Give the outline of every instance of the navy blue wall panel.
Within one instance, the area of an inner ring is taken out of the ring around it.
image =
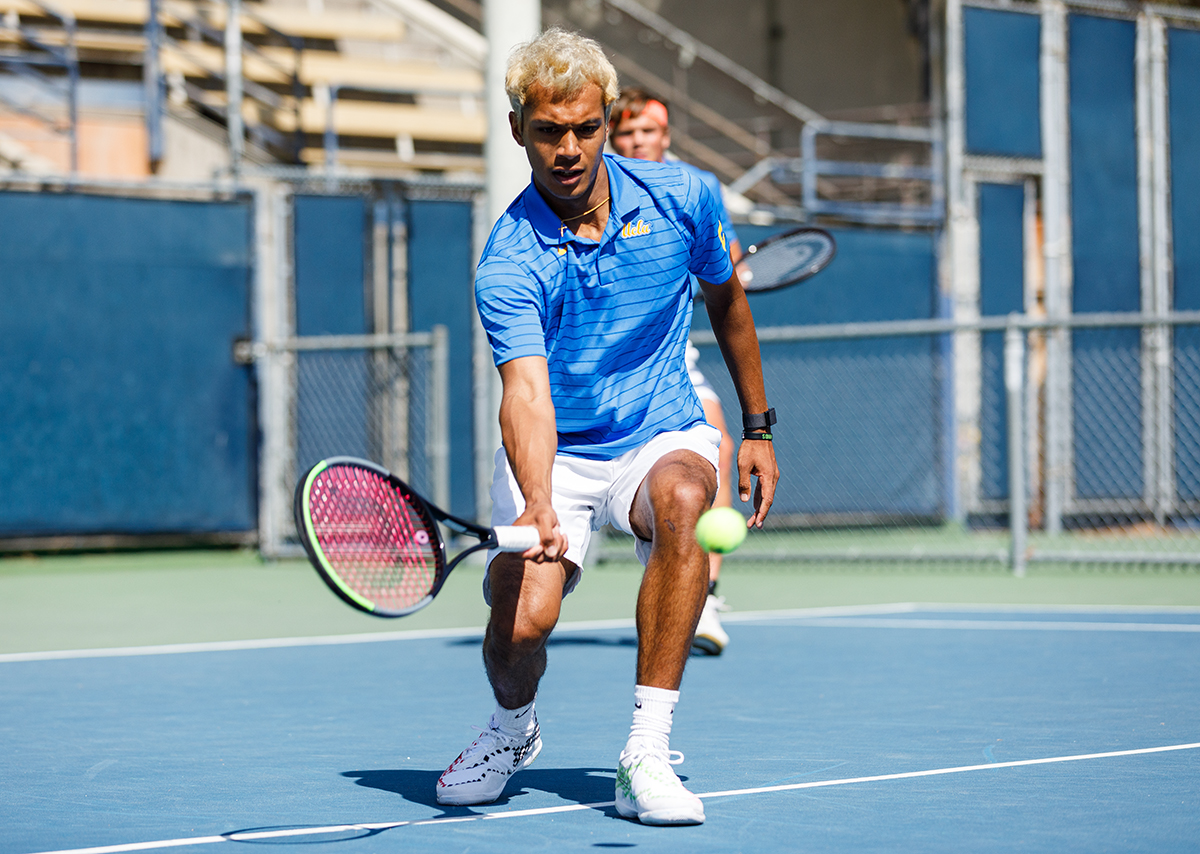
[[[980,239],[980,311],[983,316],[1003,316],[1024,310],[1024,240],[1023,231],[1024,189],[1022,185],[980,184],[978,190]],[[1004,380],[1004,332],[987,332],[982,335],[981,390],[981,496],[986,499],[1005,499],[1009,497],[1007,403]]]
[[[966,100],[966,147],[970,153],[1033,158],[1041,157],[1040,104],[1040,18],[1036,15],[968,7],[963,10]]]
[[[941,471],[941,368],[935,336],[801,343],[764,343],[763,349],[768,397],[780,416],[774,444],[789,487],[776,499],[773,514],[903,514],[928,517],[944,516],[949,506]],[[837,229],[838,255],[832,265],[808,282],[776,292],[750,295],[750,303],[758,326],[929,318],[935,313],[934,237],[930,234],[868,229]],[[700,367],[721,396],[730,424],[738,424],[737,400],[717,348],[704,347]],[[739,234],[747,246],[762,238],[765,230],[739,225]],[[702,303],[698,304],[693,326],[697,329],[710,328]]]
[[[251,208],[248,202],[197,203],[61,194],[0,193],[0,402],[0,535],[247,531],[256,527],[255,442],[250,371],[232,362],[232,340],[249,334],[249,273],[251,253]]]
[[[409,205],[409,300],[411,329],[426,332],[438,323],[447,326],[450,340],[450,461],[451,511],[470,519],[475,516],[473,436],[474,432],[472,328],[475,309],[473,294],[472,209],[471,202],[441,201],[411,201]]]
[[[303,336],[369,333],[366,309],[365,286],[367,199],[359,196],[295,196],[293,225],[296,334]],[[370,396],[368,356],[360,351],[304,352],[298,355],[297,465],[301,471],[330,455],[375,456],[368,436],[367,403]]]
[[[1073,312],[1139,312],[1141,305],[1140,286],[1134,62],[1135,28],[1133,22],[1074,14],[1069,18],[1070,125],[1073,234]],[[1135,329],[1077,330],[1073,333],[1074,475],[1077,498],[1138,498],[1143,492],[1140,362],[1140,331]]]
[[[1180,311],[1200,311],[1200,159],[1197,155],[1197,145],[1200,140],[1200,39],[1200,31],[1172,29],[1168,33],[1170,129],[1174,266],[1174,309]],[[1175,459],[1178,497],[1193,501],[1200,499],[1200,327],[1177,327],[1175,334]]]
[[[313,196],[297,195],[294,208],[294,268],[296,319],[296,334],[303,336],[346,334],[363,334],[368,331],[365,304],[365,247],[366,199],[354,196]]]

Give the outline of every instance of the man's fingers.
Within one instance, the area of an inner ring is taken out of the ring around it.
[[[547,561],[554,561],[559,559],[565,554],[567,547],[567,538],[562,534],[560,526],[555,525],[549,533],[549,535],[543,537],[542,548],[542,553]]]
[[[755,492],[755,512],[750,522],[760,529],[773,503],[774,483],[769,481],[765,490],[764,485],[765,478],[760,476]]]

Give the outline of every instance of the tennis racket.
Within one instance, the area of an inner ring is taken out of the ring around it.
[[[315,464],[299,482],[293,506],[297,531],[311,563],[332,591],[353,607],[380,617],[401,617],[427,606],[437,595],[453,568],[466,556],[487,547],[520,553],[540,543],[537,528],[505,526],[488,528],[458,518],[430,504],[396,476],[372,462],[350,457],[334,457]],[[447,563],[446,547],[438,523],[456,532],[479,539]]]
[[[837,249],[833,236],[823,229],[815,227],[803,227],[770,237],[749,248],[738,264],[739,274],[744,290],[748,292],[760,292],[778,289],[807,279],[824,269],[835,257]]]

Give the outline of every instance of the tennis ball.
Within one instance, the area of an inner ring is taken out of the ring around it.
[[[739,512],[731,507],[718,507],[710,510],[701,515],[696,526],[696,539],[705,551],[723,554],[731,552],[740,546],[747,536],[747,528],[746,521]]]

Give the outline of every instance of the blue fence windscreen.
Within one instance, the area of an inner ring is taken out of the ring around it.
[[[256,528],[256,442],[250,369],[232,362],[232,341],[249,335],[249,287],[252,229],[249,202],[198,203],[67,194],[0,192],[0,299],[0,480],[0,533],[5,536],[241,532]]]
[[[1200,36],[1196,30],[1168,29],[1170,150],[1172,221],[1174,260],[1174,309],[1178,311],[1200,311],[1200,159],[1197,155],[1197,142],[1200,138]],[[1181,499],[1192,501],[1200,500],[1200,326],[1180,326],[1175,329],[1175,454],[1176,492]]]
[[[365,303],[365,248],[366,198],[355,196],[315,196],[297,195],[294,200],[294,265],[296,332],[300,336],[359,334],[368,333]]]
[[[1137,312],[1141,309],[1135,95],[1135,23],[1086,15],[1069,16],[1070,137],[1072,203],[1073,312]],[[1079,498],[1140,498],[1143,489],[1140,333],[1139,329],[1075,330],[1072,350],[1075,496]]]
[[[1003,316],[1024,310],[1024,238],[1023,231],[1025,192],[1023,185],[978,184],[980,243],[980,313],[984,316]],[[1009,467],[1007,409],[1004,376],[1004,332],[984,332],[981,337],[981,397],[980,430],[981,497],[985,499],[1007,499],[1009,495],[1008,471]]]
[[[767,394],[779,417],[774,446],[790,489],[777,497],[772,514],[781,519],[788,516],[831,516],[849,519],[877,516],[944,518],[950,501],[941,470],[943,365],[937,336],[898,336],[885,338],[788,343],[765,342],[762,346]],[[837,229],[838,256],[828,268],[809,281],[778,291],[749,296],[758,327],[929,318],[935,313],[935,239],[931,234],[865,229]],[[727,421],[737,426],[737,399],[716,346],[701,348],[700,368],[724,401]],[[739,226],[739,234],[748,246],[764,236],[757,228]],[[702,303],[693,317],[696,330],[710,328]]]
[[[1002,156],[1039,158],[1041,153],[1040,102],[1040,18],[1033,14],[966,7],[963,11],[966,106],[965,125],[966,147],[970,153]]]
[[[475,309],[473,292],[472,207],[471,202],[421,200],[408,203],[408,255],[410,323],[413,331],[427,331],[437,324],[446,325],[449,336],[450,410],[450,511],[471,519],[475,514],[473,371],[473,329]]]
[[[360,196],[295,195],[293,226],[296,335],[304,336],[363,334],[369,332],[365,298],[367,200]],[[370,355],[358,350],[302,353],[297,360],[298,400],[300,404],[296,417],[297,464],[301,472],[325,457],[342,454],[367,458],[378,456],[369,436]]]

